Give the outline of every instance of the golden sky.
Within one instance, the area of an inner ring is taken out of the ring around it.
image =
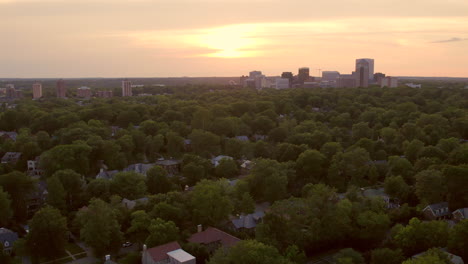
[[[268,75],[278,75],[285,71],[297,72],[298,67],[311,67],[311,75],[318,75],[318,69],[349,73],[353,70],[355,58],[375,58],[375,70],[394,76],[435,76],[468,77],[468,0],[337,0],[197,0],[0,0],[0,77],[167,77],[190,76],[239,76],[253,70],[261,70]]]

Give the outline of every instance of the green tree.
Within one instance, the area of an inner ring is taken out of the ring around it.
[[[89,161],[89,156],[91,152],[92,148],[86,144],[82,143],[76,143],[78,144],[64,145],[59,145],[45,152],[41,156],[40,161],[40,165],[44,170],[46,175],[50,176],[58,170],[69,169],[73,170],[81,174],[86,175],[89,171],[90,164]]]
[[[60,181],[63,187],[66,194],[66,197],[65,197],[68,208],[76,208],[80,204],[80,200],[83,192],[82,187],[84,183],[82,179],[81,175],[72,170],[61,170],[54,173],[52,177],[57,177]]]
[[[204,224],[217,224],[221,221],[227,219],[229,215],[233,210],[233,206],[228,196],[227,190],[228,186],[223,180],[217,181],[201,180],[203,181],[198,182],[191,194],[190,203],[193,209],[193,215],[198,222]]]
[[[239,171],[238,165],[236,163],[233,159],[222,158],[215,170],[216,175],[221,178],[231,178],[238,175]]]
[[[3,189],[0,185],[0,213],[1,211],[0,218],[0,226],[5,226],[11,218],[13,216],[13,212],[11,208],[11,200],[9,199],[9,195],[8,193],[3,191]]]
[[[401,250],[397,249],[398,250],[394,250],[387,248],[379,248],[371,251],[371,264],[400,264],[404,259]]]
[[[27,244],[28,250],[34,257],[41,258],[55,258],[60,256],[64,252],[67,241],[68,230],[66,218],[61,215],[59,210],[51,207],[45,207],[36,212],[30,223],[30,231],[27,236]]]
[[[148,228],[151,222],[151,219],[149,215],[143,210],[139,210],[134,212],[131,214],[131,221],[130,226],[127,231],[127,234],[129,234],[133,241],[137,242],[141,244],[145,241],[149,234]]]
[[[274,160],[262,159],[256,160],[256,162],[249,175],[247,179],[250,187],[250,193],[257,199],[264,199],[271,202],[284,198],[287,194],[288,179],[285,168],[278,162]]]
[[[148,228],[150,234],[144,243],[149,247],[153,247],[164,244],[169,242],[179,240],[179,230],[175,223],[171,221],[165,221],[159,218],[157,218],[152,220]]]
[[[53,176],[47,179],[47,188],[48,192],[47,199],[47,203],[52,206],[62,211],[64,211],[66,207],[66,202],[65,200],[66,194],[62,184],[57,176]]]
[[[397,156],[391,156],[390,158],[389,156],[388,167],[388,175],[396,176],[400,175],[404,178],[406,182],[410,183],[414,180],[412,179],[413,173],[413,167],[411,163],[405,158]]]
[[[297,172],[306,182],[310,182],[317,183],[322,181],[325,171],[325,163],[326,157],[316,150],[307,150],[301,154],[300,154],[296,162],[296,168]]]
[[[108,200],[110,196],[110,181],[106,179],[93,179],[87,184],[86,189],[86,194],[89,199],[94,198],[98,198],[104,200]]]
[[[154,194],[161,193],[165,193],[169,192],[172,188],[172,185],[168,177],[167,172],[166,170],[159,166],[154,166],[147,171],[146,183],[147,187],[149,193]]]
[[[92,248],[97,256],[102,256],[105,254],[112,252],[116,252],[120,247],[123,237],[119,223],[118,224],[116,213],[110,205],[99,199],[91,199],[89,206],[84,210],[78,212],[77,216],[77,220],[81,227],[80,232],[80,239]]]
[[[209,157],[211,155],[217,155],[220,151],[220,138],[216,135],[210,132],[198,129],[194,129],[190,135],[188,136],[191,141],[192,149],[194,152],[200,155]]]
[[[174,132],[168,132],[166,135],[166,140],[167,142],[166,147],[168,154],[174,157],[178,157],[183,150],[184,146],[184,139],[176,133]]]
[[[116,194],[123,198],[131,199],[131,200],[143,197],[146,192],[146,185],[144,176],[135,172],[120,172],[115,174],[110,186],[111,193]]]
[[[335,258],[337,264],[364,264],[365,262],[363,257],[362,254],[356,251],[351,248],[347,248],[340,250],[336,255],[335,253],[334,260]]]
[[[391,196],[397,198],[402,201],[405,201],[409,195],[411,190],[411,187],[407,185],[402,176],[387,176],[384,183],[384,187],[385,193],[386,193]]]
[[[468,220],[466,219],[461,221],[453,227],[450,231],[449,239],[448,242],[448,246],[451,252],[457,255],[458,255],[464,259],[468,259],[468,251],[467,253],[468,245]]]
[[[393,237],[393,241],[398,247],[402,249],[405,255],[410,255],[415,254],[433,247],[443,247],[447,245],[448,235],[448,223],[441,221],[422,222],[416,218],[412,218],[407,226],[403,227],[398,225],[394,227],[396,231]]]
[[[425,170],[420,172],[415,176],[416,178],[415,190],[416,194],[422,203],[426,204],[430,204],[445,201],[445,197],[447,194],[447,184],[445,178],[440,171],[432,170]]]
[[[27,215],[27,209],[26,202],[28,198],[28,195],[34,191],[36,186],[34,180],[30,177],[23,173],[16,171],[14,171],[6,174],[0,175],[0,185],[3,189],[3,190],[9,194],[11,201],[11,206],[13,210],[15,220],[19,222],[26,219]]]
[[[253,240],[245,240],[240,242],[239,242],[228,250],[221,248],[217,250],[207,263],[209,264],[287,264],[292,263],[286,258],[281,255],[276,248]]]

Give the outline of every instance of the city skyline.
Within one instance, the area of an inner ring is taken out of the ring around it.
[[[311,76],[319,75],[318,70],[348,72],[354,70],[354,58],[374,58],[378,63],[379,70],[393,76],[415,76],[468,77],[468,2],[462,0],[438,1],[368,1],[346,0],[315,3],[311,1],[295,0],[286,4],[277,0],[223,0],[219,1],[207,0],[141,0],[137,1],[121,0],[112,1],[106,0],[0,0],[0,7],[3,11],[0,33],[5,36],[0,44],[0,78],[164,77],[182,77],[235,76],[253,69],[261,69],[266,76],[278,76],[284,71],[294,71],[299,67],[309,67]],[[296,12],[285,12],[289,6]]]

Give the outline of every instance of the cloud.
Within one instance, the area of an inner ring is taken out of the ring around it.
[[[431,43],[445,43],[452,42],[467,41],[468,39],[468,38],[463,38],[453,37],[453,38],[445,40],[442,40],[430,42]]]

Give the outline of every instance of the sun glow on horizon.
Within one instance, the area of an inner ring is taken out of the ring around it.
[[[260,38],[255,37],[255,33],[258,28],[254,25],[245,25],[242,24],[238,25],[232,25],[223,27],[208,29],[204,30],[198,34],[191,36],[187,39],[188,43],[194,44],[203,48],[206,48],[214,51],[209,53],[198,55],[204,57],[227,58],[238,58],[259,56],[261,52],[259,48],[265,41]]]

